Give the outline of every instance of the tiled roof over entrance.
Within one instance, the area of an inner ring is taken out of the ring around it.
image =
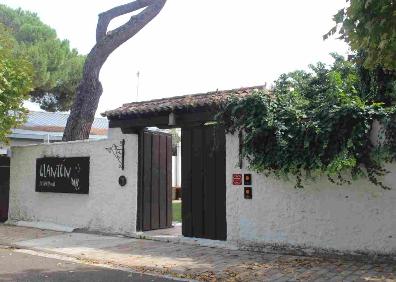
[[[251,94],[255,90],[265,89],[265,86],[256,86],[252,87],[249,87],[229,90],[217,91],[201,94],[186,95],[140,102],[136,102],[128,103],[114,110],[107,111],[101,115],[111,118],[118,118],[131,115],[137,115],[157,113],[166,113],[205,108],[209,109],[214,108],[223,104],[232,96],[236,96],[243,97]]]

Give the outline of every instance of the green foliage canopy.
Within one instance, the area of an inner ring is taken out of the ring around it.
[[[4,5],[0,5],[0,22],[9,29],[16,43],[14,47],[16,52],[26,57],[31,62],[34,70],[33,89],[30,93],[31,100],[40,104],[41,108],[50,111],[64,111],[69,110],[72,104],[76,89],[81,79],[85,56],[79,55],[76,49],[71,49],[68,41],[58,39],[55,30],[44,24],[36,14],[19,9],[15,10]]]
[[[395,137],[392,129],[395,112],[395,107],[385,107],[384,103],[373,98],[366,91],[357,66],[338,55],[334,55],[335,61],[331,67],[321,63],[310,67],[311,72],[297,71],[281,75],[275,83],[273,92],[259,91],[243,99],[232,98],[218,116],[219,122],[223,124],[229,132],[244,131],[243,155],[249,160],[251,168],[257,171],[286,177],[293,176],[297,178],[296,187],[302,187],[302,179],[311,179],[326,174],[331,181],[341,185],[361,176],[367,176],[371,182],[384,188],[388,188],[378,179],[386,172],[382,165],[396,156]],[[374,120],[380,121],[387,129],[387,137],[381,145],[375,147],[369,139]],[[346,177],[345,172],[349,172],[351,177]]]
[[[7,143],[7,136],[10,132],[10,129],[16,127],[24,122],[26,110],[23,106],[23,102],[28,98],[28,94],[32,87],[32,80],[33,74],[31,64],[24,58],[14,52],[14,48],[17,44],[14,39],[4,26],[0,25],[0,142]]]
[[[396,1],[392,0],[348,0],[350,5],[346,8],[341,10],[333,17],[336,24],[324,37],[325,39],[329,36],[339,32],[340,38],[345,40],[350,46],[352,50],[365,53],[364,67],[371,69],[379,67],[396,72]]]

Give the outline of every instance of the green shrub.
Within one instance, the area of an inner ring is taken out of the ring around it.
[[[311,72],[297,71],[279,76],[272,91],[257,91],[243,99],[233,96],[217,117],[229,132],[244,131],[243,154],[249,161],[250,167],[256,171],[283,177],[296,176],[296,188],[303,188],[302,179],[313,179],[318,176],[327,175],[331,181],[340,185],[363,176],[367,177],[373,183],[389,190],[378,178],[387,172],[383,167],[384,163],[392,161],[395,156],[396,148],[393,134],[395,106],[386,106],[382,100],[377,101],[368,93],[363,93],[362,80],[355,64],[345,60],[340,56],[334,54],[335,62],[329,67],[321,63],[311,67]],[[375,119],[386,127],[387,141],[375,147],[370,140],[370,133]],[[351,176],[346,178],[346,172]]]

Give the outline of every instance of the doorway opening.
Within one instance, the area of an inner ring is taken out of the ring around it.
[[[176,129],[172,129],[152,131],[142,131],[140,139],[140,181],[139,200],[140,206],[138,215],[138,231],[143,231],[145,236],[175,238],[183,236],[216,240],[226,240],[227,234],[226,215],[225,152],[225,129],[213,123],[209,123]]]
[[[180,130],[172,129],[161,129],[149,127],[143,130],[139,133],[139,178],[138,201],[138,210],[137,231],[144,232],[144,236],[182,236],[181,229],[181,156]]]
[[[161,131],[146,129],[139,133],[139,165],[138,172],[139,176],[138,189],[137,231],[145,231],[163,229],[172,227],[172,193],[171,189],[172,183],[172,138],[171,134]]]
[[[177,229],[177,233],[181,235],[182,217],[182,196],[181,161],[181,128],[173,128],[169,130],[172,135],[172,225]]]

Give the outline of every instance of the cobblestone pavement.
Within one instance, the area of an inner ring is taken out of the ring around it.
[[[237,251],[214,248],[184,245],[144,240],[132,244],[126,244],[111,248],[112,253],[127,255],[120,261],[124,265],[145,271],[166,273],[177,276],[207,281],[325,281],[396,281],[396,264],[377,264],[343,260],[268,254],[243,251]],[[114,260],[110,255],[109,260]]]
[[[177,277],[194,279],[204,281],[396,281],[396,263],[371,263],[338,259],[328,259],[313,257],[292,256],[232,250],[147,240],[132,239],[77,233],[56,235],[49,237],[47,233],[39,239],[28,240],[21,243],[21,247],[25,246],[46,252],[55,252],[67,256],[71,256],[92,264],[98,263],[126,267],[145,273],[154,273],[170,275]],[[3,228],[0,224],[0,245],[3,237],[2,233]],[[19,233],[18,228],[14,227],[15,232]]]

